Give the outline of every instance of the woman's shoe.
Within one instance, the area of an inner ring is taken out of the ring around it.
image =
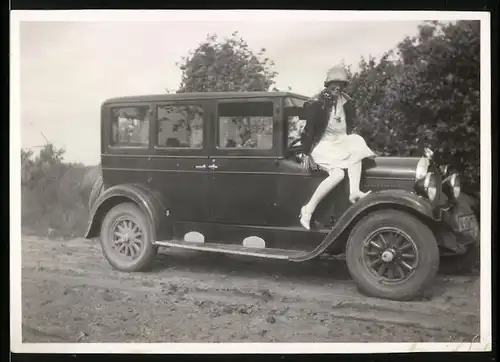
[[[350,195],[349,199],[350,203],[354,203],[365,197],[372,192],[370,189],[369,191],[365,193],[360,191],[354,194]]]
[[[304,205],[301,209],[300,216],[300,222],[303,227],[308,230],[310,230],[310,223],[312,215],[306,208]]]

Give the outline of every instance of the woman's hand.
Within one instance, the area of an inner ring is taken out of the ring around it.
[[[302,160],[302,168],[303,166],[305,170],[309,172],[313,171],[314,169],[318,169],[318,167],[316,163],[314,161],[311,156],[307,155],[303,155]]]

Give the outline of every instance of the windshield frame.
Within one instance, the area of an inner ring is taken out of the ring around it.
[[[298,117],[300,121],[305,122],[305,116],[304,107],[308,100],[308,99],[291,96],[284,97],[284,107],[283,118],[284,130],[283,139],[284,145],[286,150],[290,150],[295,148],[296,146],[290,147],[289,136],[289,121],[294,117]]]

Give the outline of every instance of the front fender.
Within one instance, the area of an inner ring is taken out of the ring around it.
[[[90,211],[89,223],[85,235],[86,240],[99,236],[101,223],[105,215],[111,208],[120,203],[125,202],[132,202],[139,206],[151,222],[151,233],[153,241],[157,240],[157,236],[167,239],[172,236],[172,228],[170,223],[166,214],[166,209],[150,189],[140,184],[125,184],[114,186],[108,189],[100,195],[94,203]]]
[[[372,193],[349,207],[343,215],[335,224],[332,230],[318,246],[309,253],[295,257],[290,258],[290,260],[299,262],[313,259],[321,254],[335,242],[339,242],[342,234],[346,229],[353,225],[368,213],[383,208],[388,208],[397,209],[408,212],[431,223],[438,221],[434,215],[431,203],[427,200],[416,195],[416,194],[403,190],[383,190]]]

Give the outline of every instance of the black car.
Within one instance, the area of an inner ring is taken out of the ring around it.
[[[102,177],[95,183],[90,200],[90,220],[85,238],[100,238],[104,254],[114,268],[124,271],[141,271],[151,264],[160,246],[302,262],[327,254],[344,255],[350,272],[359,289],[367,295],[397,300],[413,299],[433,281],[439,267],[469,268],[478,256],[479,240],[478,214],[468,196],[461,192],[460,176],[445,165],[437,165],[429,148],[421,157],[377,157],[363,161],[362,190],[373,190],[368,196],[353,204],[349,203],[347,177],[322,201],[314,213],[310,232],[299,224],[299,210],[327,174],[318,170],[308,170],[301,165],[300,147],[294,145],[299,137],[301,117],[310,98],[287,92],[207,92],[125,97],[106,100],[101,107],[101,157]]]

